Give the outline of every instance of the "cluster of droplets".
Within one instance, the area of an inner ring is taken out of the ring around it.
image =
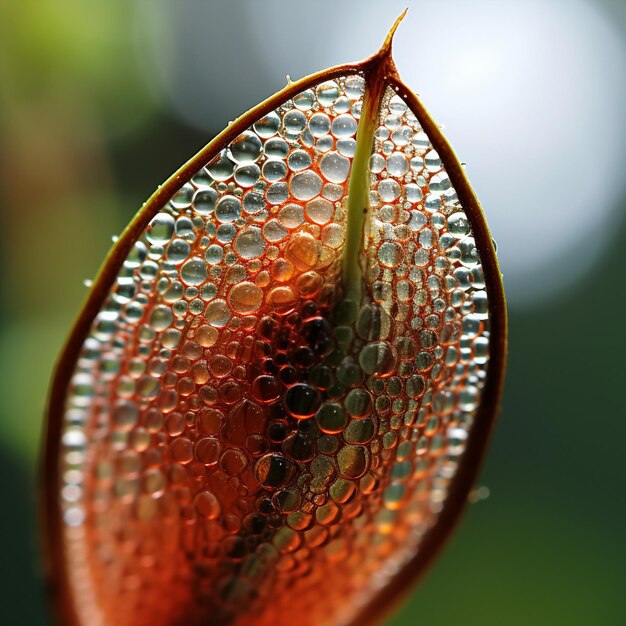
[[[61,454],[64,537],[71,584],[82,624],[188,624],[287,624],[297,618],[311,625],[347,621],[419,547],[420,537],[433,525],[459,462],[478,402],[488,355],[487,303],[480,263],[467,219],[439,159],[407,105],[390,91],[385,98],[371,162],[371,209],[363,256],[366,287],[361,303],[342,298],[340,272],[345,226],[347,189],[364,89],[364,80],[358,74],[320,84],[295,96],[242,133],[184,184],[156,216],[128,254],[82,348],[67,396]]]

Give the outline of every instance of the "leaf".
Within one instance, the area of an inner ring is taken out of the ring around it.
[[[235,121],[153,194],[120,238],[104,264],[59,361],[50,394],[45,475],[45,531],[50,585],[62,623],[81,626],[270,625],[359,625],[376,622],[429,563],[458,518],[474,480],[500,396],[505,355],[505,305],[495,253],[480,207],[450,147],[419,101],[399,79],[390,52],[398,18],[380,51],[364,62],[335,67],[291,84]]]

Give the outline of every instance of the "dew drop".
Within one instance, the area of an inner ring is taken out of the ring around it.
[[[262,255],[266,247],[266,243],[262,235],[261,229],[256,226],[249,226],[240,232],[235,239],[234,246],[235,250],[240,257],[247,260],[256,258]]]
[[[329,182],[336,183],[342,183],[347,179],[350,168],[350,160],[347,158],[335,152],[329,152],[322,157],[319,165],[321,173]]]
[[[182,265],[180,272],[181,279],[185,284],[193,286],[202,284],[207,278],[207,265],[204,259],[197,257],[192,257]]]
[[[263,291],[253,283],[249,282],[242,282],[232,287],[228,295],[228,303],[235,312],[244,314],[254,312],[260,308],[262,301]]]
[[[254,471],[257,479],[263,488],[271,491],[275,491],[288,485],[294,475],[295,469],[293,462],[281,455],[276,453],[268,453],[258,459],[255,465]]]

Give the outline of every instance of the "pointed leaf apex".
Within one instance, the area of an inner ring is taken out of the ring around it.
[[[398,27],[408,12],[408,7],[402,13],[395,21],[388,33],[383,44],[380,49],[378,53],[379,56],[386,56],[390,55],[393,41],[393,38]]]

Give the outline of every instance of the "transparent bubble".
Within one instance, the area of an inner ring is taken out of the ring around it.
[[[194,450],[194,455],[198,461],[208,467],[216,465],[222,452],[222,446],[220,440],[216,437],[203,437],[197,441]]]
[[[356,134],[357,126],[357,121],[351,114],[342,114],[333,119],[331,129],[334,136],[339,139],[348,138]]]
[[[354,158],[356,151],[356,140],[352,138],[346,139],[341,139],[336,142],[336,146],[337,150],[342,156],[350,158]]]
[[[218,221],[225,224],[233,222],[241,216],[242,210],[241,200],[231,195],[225,195],[216,202],[215,214]]]
[[[365,416],[360,419],[353,419],[343,433],[344,440],[348,443],[353,444],[367,444],[373,439],[376,433],[376,422],[374,416]]]
[[[255,133],[249,131],[245,131],[234,140],[229,147],[229,155],[232,160],[239,164],[248,164],[253,163],[260,157],[263,145],[260,139]]]
[[[435,150],[430,150],[425,156],[424,160],[426,168],[430,171],[437,171],[441,169],[442,165],[441,159],[438,154]]]
[[[208,187],[212,185],[214,181],[213,177],[209,173],[205,168],[201,168],[192,178],[191,181],[195,186],[199,188]]]
[[[330,132],[331,124],[330,118],[326,114],[322,113],[316,113],[309,119],[309,127],[311,134],[315,137],[322,137],[326,135]]]
[[[280,128],[280,118],[276,112],[272,111],[260,120],[255,123],[253,127],[258,136],[264,139],[267,139],[277,134]]]
[[[472,237],[466,237],[459,242],[458,246],[461,251],[461,262],[465,267],[472,268],[477,266],[480,261],[475,241]]]
[[[378,253],[378,257],[381,264],[385,267],[395,268],[404,260],[404,251],[401,245],[395,242],[385,242],[380,246]]]
[[[252,259],[261,256],[265,250],[266,244],[260,228],[256,226],[249,226],[240,232],[235,239],[234,247],[239,256],[245,259]]]
[[[321,396],[318,390],[307,384],[298,383],[289,388],[286,393],[285,398],[285,406],[292,416],[298,419],[305,419],[314,415],[320,406],[321,402]]]
[[[207,265],[203,258],[197,257],[192,257],[182,265],[180,272],[181,280],[187,285],[201,285],[207,278]]]
[[[351,103],[349,99],[344,96],[340,96],[335,102],[333,106],[333,110],[338,114],[344,114],[351,110]]]
[[[169,262],[176,264],[180,264],[189,256],[191,248],[189,243],[181,239],[174,239],[168,246],[166,255]]]
[[[309,219],[314,223],[322,225],[328,223],[332,218],[334,211],[334,205],[330,202],[322,198],[316,198],[306,204],[306,213]]]
[[[288,162],[290,170],[297,172],[308,168],[312,165],[312,160],[310,155],[307,151],[303,150],[294,150],[289,156]]]
[[[320,159],[319,165],[322,175],[329,181],[335,183],[341,183],[347,180],[350,169],[350,160],[334,152],[329,152]]]
[[[266,192],[266,197],[267,201],[271,204],[277,205],[281,204],[285,202],[289,196],[289,189],[287,183],[283,182],[278,182],[270,185]]]
[[[281,160],[267,160],[263,166],[263,175],[266,180],[271,183],[277,182],[285,179],[287,174],[287,166],[285,162]]]
[[[312,171],[306,171],[296,174],[292,177],[289,184],[292,195],[299,200],[309,200],[316,196],[321,192],[322,186],[322,180],[319,175]]]
[[[223,257],[224,252],[223,247],[217,244],[213,244],[206,249],[205,254],[205,260],[210,264],[214,265],[220,263]]]
[[[421,172],[424,168],[425,164],[423,158],[420,156],[416,156],[410,159],[410,166],[413,171],[417,173]]]
[[[369,392],[363,389],[352,389],[345,398],[344,403],[346,410],[350,416],[359,419],[364,418],[371,414],[372,408],[372,398]]]
[[[334,141],[331,135],[326,135],[326,136],[319,138],[316,143],[316,146],[320,153],[324,153],[330,151],[334,146]]]
[[[344,228],[342,225],[333,223],[326,226],[324,228],[321,235],[322,242],[327,246],[334,249],[338,248],[344,243]]]
[[[254,215],[258,213],[263,210],[266,206],[266,202],[264,196],[260,193],[252,191],[246,193],[243,199],[243,208],[245,212],[249,214]]]
[[[185,184],[177,191],[171,199],[170,202],[173,207],[177,209],[187,208],[191,205],[194,189],[191,184]]]
[[[221,506],[217,497],[212,493],[208,491],[201,491],[194,497],[194,507],[199,516],[199,517],[210,520],[218,519],[221,513]]]
[[[388,342],[380,341],[366,344],[359,354],[359,363],[362,368],[367,374],[382,377],[389,375],[393,372],[396,364],[396,357],[395,352]]]
[[[431,149],[431,144],[429,139],[427,135],[422,130],[414,135],[412,140],[412,144],[416,149],[418,153],[422,155],[427,153]]]
[[[132,248],[124,262],[124,266],[128,268],[135,268],[139,267],[143,263],[146,258],[148,252],[146,247],[144,243],[140,241],[137,241]]]
[[[194,236],[194,227],[193,223],[191,219],[185,216],[177,217],[175,228],[177,235],[193,240]]]
[[[416,184],[410,183],[405,186],[405,197],[407,201],[411,203],[416,203],[423,199],[423,194],[421,188]]]
[[[403,153],[399,152],[394,152],[388,158],[387,156],[386,164],[388,172],[393,176],[402,176],[407,172],[409,167],[408,162],[406,157]]]
[[[139,411],[136,405],[130,402],[121,402],[113,409],[113,420],[117,428],[126,431],[130,431],[137,424],[139,416]],[[70,446],[74,445],[72,441],[68,442],[66,436],[72,431],[68,431],[64,437],[64,441],[65,445]],[[82,437],[82,441],[84,441],[84,437],[83,433],[79,431],[75,431],[76,435]]]
[[[281,240],[289,233],[277,219],[271,219],[262,227],[263,235],[268,241],[273,243]]]
[[[308,89],[295,96],[293,99],[294,106],[301,111],[305,111],[310,109],[313,107],[315,100],[315,95],[314,90]]]
[[[197,191],[193,199],[193,207],[196,212],[201,215],[209,215],[214,211],[216,202],[218,198],[218,192],[214,189],[210,188],[208,189],[201,189]]]
[[[395,180],[391,179],[386,179],[379,182],[377,190],[380,195],[381,199],[385,202],[391,202],[400,196],[401,188],[399,184]]]
[[[339,89],[337,84],[333,81],[328,81],[317,86],[316,91],[317,98],[320,104],[324,107],[331,107],[339,96]]]
[[[429,184],[429,188],[432,193],[443,194],[451,188],[451,182],[449,178],[445,172],[440,172],[432,177]]]
[[[306,126],[307,120],[306,115],[302,111],[296,110],[291,110],[285,114],[283,121],[283,125],[287,133],[294,134],[298,134],[302,132]]]
[[[392,325],[392,321],[391,317],[383,307],[377,304],[372,303],[363,306],[359,312],[356,323],[356,329],[358,336],[367,341],[386,339],[391,331]]]
[[[158,213],[150,222],[145,237],[149,242],[157,244],[168,242],[173,236],[175,224],[174,218],[169,213]]]
[[[339,200],[343,197],[344,193],[344,186],[337,184],[324,184],[322,191],[322,196],[331,201],[335,202]]]
[[[251,187],[259,180],[261,173],[259,166],[255,164],[250,164],[248,165],[244,165],[237,167],[234,174],[235,182],[242,187]]]
[[[292,229],[297,228],[304,220],[304,210],[300,205],[292,204],[288,204],[281,209],[278,214],[278,219],[281,224],[287,228]]]
[[[367,450],[364,446],[352,445],[347,445],[340,450],[337,457],[338,466],[340,475],[345,478],[354,480],[360,478],[367,473],[369,466],[369,454]]]
[[[395,145],[401,147],[405,146],[411,142],[413,136],[413,132],[410,127],[406,126],[402,126],[391,133],[391,139]]]
[[[232,176],[234,169],[234,164],[223,151],[219,156],[212,160],[210,164],[206,166],[208,172],[215,181],[223,181],[228,180]]]
[[[462,212],[456,212],[448,217],[448,229],[451,234],[458,239],[461,239],[470,233],[470,225],[466,215]]]
[[[268,490],[273,491],[283,488],[289,484],[295,472],[295,468],[294,463],[282,455],[275,453],[269,453],[258,459],[254,468],[254,472],[257,479],[263,488]]]
[[[345,92],[348,97],[353,100],[357,100],[363,97],[365,89],[365,81],[363,77],[359,76],[352,76],[347,78],[345,82]]]
[[[374,153],[370,158],[370,171],[373,173],[378,173],[382,172],[386,165],[385,159],[379,153]]]
[[[334,434],[341,432],[346,426],[348,422],[348,417],[340,403],[333,402],[324,402],[316,414],[316,419],[321,431],[325,433]]]
[[[204,315],[207,323],[214,327],[220,328],[226,325],[230,319],[231,313],[226,301],[222,299],[215,299],[207,305]]]
[[[269,159],[285,159],[289,153],[289,144],[281,138],[273,138],[265,142],[264,149],[265,156]]]

